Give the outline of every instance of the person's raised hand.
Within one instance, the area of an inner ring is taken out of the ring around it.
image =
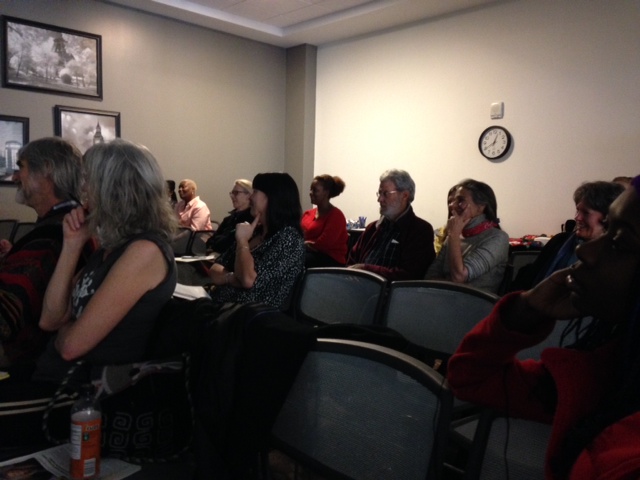
[[[536,311],[541,315],[558,320],[565,320],[576,318],[582,316],[585,312],[580,312],[573,304],[571,300],[571,290],[569,284],[568,278],[571,272],[571,268],[566,268],[555,272],[537,285],[529,291],[523,292],[522,297],[528,307]]]
[[[86,242],[91,236],[88,226],[87,213],[81,206],[70,211],[63,219],[63,226],[64,242],[71,246],[78,248],[82,248]]]
[[[259,215],[256,215],[252,223],[246,222],[238,223],[236,226],[235,236],[237,244],[247,244],[252,237],[255,230],[259,223]]]

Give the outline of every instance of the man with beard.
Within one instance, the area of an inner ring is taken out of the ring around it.
[[[35,359],[45,346],[47,337],[38,327],[44,293],[57,262],[62,246],[62,218],[71,210],[79,205],[77,198],[80,192],[82,156],[76,147],[58,137],[50,137],[33,141],[20,149],[17,162],[19,170],[14,173],[13,180],[17,187],[15,202],[31,207],[37,214],[36,227],[13,245],[6,240],[0,241],[0,338],[2,345],[0,352],[0,368],[10,371],[12,376],[29,373]]]
[[[422,279],[427,269],[436,256],[433,244],[434,234],[431,224],[415,215],[411,206],[415,196],[415,184],[407,171],[392,169],[383,173],[380,178],[380,184],[377,194],[381,217],[378,221],[370,223],[349,253],[347,265],[351,268],[367,270],[383,276],[391,281],[400,280]]]

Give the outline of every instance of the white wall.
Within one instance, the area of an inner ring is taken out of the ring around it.
[[[174,179],[191,178],[198,182],[198,192],[211,208],[213,218],[222,219],[232,207],[228,194],[236,177],[252,177],[258,172],[283,170],[284,164],[286,63],[285,50],[233,36],[92,0],[0,0],[1,14],[102,35],[104,100],[100,101],[4,88],[0,88],[0,114],[30,117],[30,139],[54,135],[53,106],[62,105],[121,112],[121,137],[146,145],[156,155],[166,177]],[[30,208],[14,205],[15,187],[2,185],[0,189],[0,218],[14,217],[32,221],[36,216]]]
[[[583,181],[640,174],[640,0],[519,0],[444,18],[403,29],[319,48],[318,62],[315,174],[341,175],[348,187],[334,202],[350,219],[365,214],[370,220],[378,217],[375,196],[379,176],[387,167],[408,169],[418,186],[414,210],[437,227],[446,221],[446,194],[450,186],[467,176],[489,183],[496,192],[502,226],[513,238],[524,234],[557,233],[565,219],[574,217],[573,190]],[[480,155],[477,145],[481,130],[493,124],[506,126],[514,137],[514,150],[504,161],[490,162]],[[506,114],[502,120],[490,120],[490,103],[503,100]]]

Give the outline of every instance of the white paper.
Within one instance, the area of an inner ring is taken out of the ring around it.
[[[189,300],[193,300],[199,298],[208,297],[208,294],[204,288],[200,286],[185,285],[183,284],[177,283],[173,295],[174,297],[181,298]]]
[[[64,444],[55,447],[5,461],[0,463],[0,480],[5,480],[14,478],[13,472],[17,472],[19,467],[25,476],[18,477],[26,479],[33,478],[41,478],[44,469],[56,477],[62,477],[66,478],[70,476],[69,467],[70,463],[69,450],[69,444]],[[100,465],[100,480],[120,480],[125,478],[140,470],[141,466],[128,463],[118,459],[112,458],[102,458]]]

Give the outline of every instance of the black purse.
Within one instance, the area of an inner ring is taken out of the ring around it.
[[[119,458],[135,463],[165,462],[179,459],[191,446],[194,428],[194,414],[190,386],[190,358],[188,353],[165,359],[92,368],[81,360],[70,370],[51,400],[43,416],[43,431],[48,441],[58,444],[67,441],[69,431],[61,432],[59,426],[55,431],[49,417],[60,399],[68,396],[70,390],[74,390],[70,385],[71,379],[76,380],[80,369],[90,373],[102,411],[102,455]]]

